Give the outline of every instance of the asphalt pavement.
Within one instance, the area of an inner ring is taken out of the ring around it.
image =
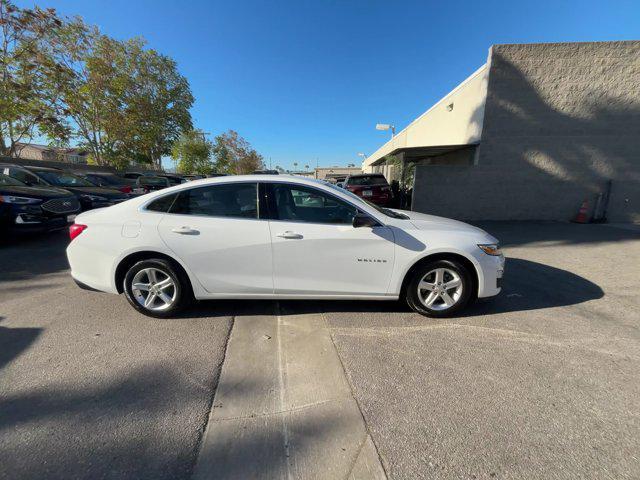
[[[226,301],[201,303],[174,320],[151,319],[134,312],[122,297],[79,290],[69,277],[64,252],[67,241],[65,232],[0,245],[0,478],[184,478],[220,478],[245,478],[270,472],[293,478],[332,478],[348,471],[351,478],[370,478],[369,471],[394,479],[574,479],[640,479],[640,234],[637,228],[547,223],[494,223],[481,226],[502,240],[508,257],[504,293],[494,301],[478,303],[458,319],[432,320],[414,314],[399,302]],[[268,451],[264,470],[250,454]],[[209,420],[210,441],[204,433]]]
[[[316,307],[324,314],[354,393],[390,479],[640,479],[640,232],[635,228],[624,230],[608,226],[543,223],[493,223],[480,225],[504,242],[507,259],[504,293],[494,301],[478,304],[461,318],[437,321],[422,318],[395,304],[375,305],[349,302],[339,307],[335,302]]]
[[[224,310],[228,305],[197,307],[181,318],[170,320],[151,319],[135,312],[122,297],[80,290],[69,277],[64,251],[69,237],[64,231],[53,235],[34,237],[0,246],[0,445],[0,479],[69,479],[75,478],[160,479],[189,478],[195,463],[197,450],[213,396],[234,314],[242,314],[242,309]]]

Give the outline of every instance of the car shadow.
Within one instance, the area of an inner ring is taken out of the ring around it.
[[[542,309],[574,305],[604,297],[604,291],[596,284],[569,271],[532,261],[516,258],[507,258],[503,291],[499,295],[491,299],[481,299],[471,305],[457,316],[465,317]],[[179,318],[266,315],[290,315],[328,313],[406,313],[411,311],[403,301],[311,300],[282,300],[277,302],[265,300],[208,300],[199,302],[179,316]]]
[[[23,352],[28,349],[41,333],[43,329],[39,328],[12,328],[0,326],[0,370]],[[0,317],[0,323],[4,318]]]

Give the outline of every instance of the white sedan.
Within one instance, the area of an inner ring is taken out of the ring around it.
[[[194,299],[328,299],[405,300],[416,311],[427,316],[442,317],[457,313],[474,298],[496,296],[501,290],[504,259],[496,239],[481,229],[453,220],[412,212],[380,208],[340,188],[321,181],[286,176],[252,175],[202,179],[154,192],[114,206],[81,213],[70,228],[71,241],[67,251],[72,276],[81,287],[116,294],[124,293],[130,304],[141,313],[156,317],[170,317]]]

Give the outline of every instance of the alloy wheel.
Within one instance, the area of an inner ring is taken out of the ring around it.
[[[420,302],[428,309],[439,311],[443,311],[452,307],[458,302],[462,295],[463,291],[463,282],[458,273],[453,270],[446,268],[436,268],[424,275],[418,284],[417,291]]]
[[[169,309],[176,302],[178,291],[174,281],[171,276],[159,269],[155,268],[145,268],[136,273],[132,280],[131,289],[134,297],[138,304],[148,310],[155,311],[160,311]]]

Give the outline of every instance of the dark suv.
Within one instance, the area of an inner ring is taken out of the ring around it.
[[[23,167],[15,165],[5,164],[0,164],[0,173],[3,173],[20,181],[29,186],[37,186],[54,187],[66,190],[75,195],[79,202],[83,211],[91,209],[110,206],[121,202],[130,198],[127,194],[114,189],[110,189],[97,186],[88,181],[73,174],[56,168],[40,167]]]
[[[0,231],[21,232],[42,232],[65,228],[69,223],[73,222],[76,214],[80,212],[80,204],[74,195],[65,190],[48,187],[30,187],[15,179],[0,173]]]
[[[348,176],[344,182],[343,187],[366,200],[381,206],[387,207],[392,205],[394,199],[392,190],[383,174],[357,174]]]

